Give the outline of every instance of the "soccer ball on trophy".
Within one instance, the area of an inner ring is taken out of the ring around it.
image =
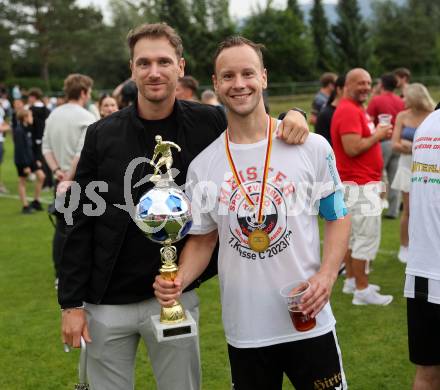
[[[162,187],[158,185],[142,196],[136,208],[135,220],[137,225],[151,241],[161,244],[171,244],[176,242],[183,238],[189,231],[192,225],[192,221],[189,198],[180,189],[167,186]]]

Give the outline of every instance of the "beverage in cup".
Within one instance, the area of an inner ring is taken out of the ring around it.
[[[280,291],[281,295],[285,300],[289,314],[295,329],[301,332],[310,330],[316,326],[316,319],[307,314],[304,314],[299,308],[303,295],[307,292],[310,287],[310,283],[306,280],[295,280],[283,287]]]
[[[382,125],[391,125],[392,117],[392,115],[390,114],[379,114],[378,117],[378,123]]]

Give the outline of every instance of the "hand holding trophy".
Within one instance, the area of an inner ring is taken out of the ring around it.
[[[182,239],[190,230],[192,223],[190,202],[185,193],[176,186],[171,174],[171,168],[173,162],[171,148],[173,147],[180,151],[180,147],[171,141],[163,141],[161,136],[155,137],[157,143],[150,163],[155,169],[150,181],[156,186],[142,196],[135,210],[135,222],[149,240],[164,245],[160,250],[163,265],[159,271],[162,277],[167,280],[173,281],[177,274],[178,268],[176,263],[177,257],[177,249],[172,244]],[[196,324],[189,311],[185,311],[180,302],[176,301],[171,307],[162,307],[160,315],[151,316],[158,341],[161,341],[184,337],[195,336],[197,332]],[[167,168],[163,176],[161,170],[162,165]],[[159,157],[157,163],[153,162]]]

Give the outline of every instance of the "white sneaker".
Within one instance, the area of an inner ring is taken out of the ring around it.
[[[407,263],[408,257],[408,247],[402,246],[400,246],[399,252],[397,258],[398,256],[398,260],[402,263]]]
[[[346,278],[343,286],[342,292],[346,294],[352,294],[354,293],[356,289],[355,280],[354,278]],[[369,284],[369,287],[375,291],[380,291],[380,286],[379,286],[375,284]]]
[[[369,305],[367,304],[381,305],[385,306],[391,303],[394,297],[390,295],[384,295],[380,294],[369,286],[365,289],[361,290],[355,290],[352,302],[352,304],[357,305]]]

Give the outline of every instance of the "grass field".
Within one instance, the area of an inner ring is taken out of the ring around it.
[[[64,353],[60,339],[60,314],[56,299],[51,253],[51,241],[53,229],[45,212],[27,216],[20,214],[21,207],[18,200],[12,197],[16,194],[16,172],[12,162],[13,146],[9,136],[6,142],[6,155],[2,170],[3,180],[11,192],[9,197],[0,197],[0,372],[0,390],[61,390],[74,388],[78,350],[68,354]],[[396,390],[409,389],[414,370],[407,357],[405,302],[402,296],[404,276],[404,266],[395,258],[398,247],[398,221],[383,220],[381,251],[374,263],[370,281],[381,285],[384,292],[394,295],[394,302],[389,307],[360,307],[351,305],[351,297],[341,293],[341,279],[335,286],[332,298],[332,305],[337,321],[337,330],[344,360],[344,366],[351,390]],[[230,388],[230,379],[226,348],[221,322],[217,279],[212,279],[199,289],[201,300],[201,316],[200,325],[203,372],[203,390],[226,390]],[[147,361],[145,348],[141,345],[138,355],[136,372],[137,390],[155,390],[154,380]],[[310,97],[273,103],[273,112],[295,105],[305,108],[309,105]],[[291,385],[286,382],[284,389],[293,389]],[[45,194],[44,199],[49,202],[51,194]]]

